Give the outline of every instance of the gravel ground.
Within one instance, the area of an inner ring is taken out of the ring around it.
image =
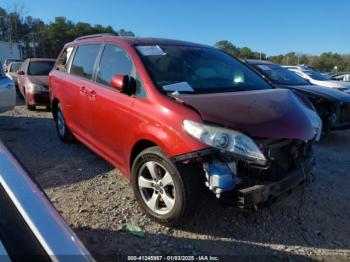
[[[317,165],[314,173],[316,178],[315,182],[307,186],[303,194],[298,192],[271,207],[252,212],[238,210],[232,207],[219,204],[215,197],[206,196],[194,218],[181,228],[168,228],[152,221],[141,212],[134,198],[127,180],[111,165],[79,143],[64,144],[59,141],[50,112],[43,111],[35,112],[28,112],[20,100],[13,111],[0,114],[0,137],[19,158],[43,188],[55,206],[91,252],[99,260],[104,260],[113,255],[221,255],[225,258],[233,258],[225,255],[233,255],[237,259],[252,260],[258,257],[267,261],[284,259],[301,260],[341,260],[346,261],[350,259],[350,179],[349,175],[350,165],[350,131],[334,132],[325,137],[322,142],[315,146]],[[135,235],[130,231],[128,225],[138,225],[144,234]]]

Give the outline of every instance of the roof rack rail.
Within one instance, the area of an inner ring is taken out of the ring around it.
[[[75,39],[73,40],[76,41],[86,39],[92,38],[103,37],[113,36],[117,36],[116,34],[110,33],[102,33],[100,34],[95,34],[82,36]]]

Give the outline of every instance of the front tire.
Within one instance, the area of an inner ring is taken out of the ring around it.
[[[57,106],[55,118],[56,125],[56,129],[59,137],[61,141],[68,143],[72,142],[74,141],[74,137],[70,130],[66,124],[63,112],[59,103]]]
[[[143,210],[153,219],[158,222],[172,226],[182,224],[187,218],[193,214],[200,198],[201,187],[198,170],[191,165],[178,164],[176,165],[170,161],[158,147],[150,147],[141,152],[136,158],[132,167],[132,185],[135,196]]]

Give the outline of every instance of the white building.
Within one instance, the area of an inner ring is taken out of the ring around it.
[[[15,42],[10,43],[8,42],[0,41],[0,60],[1,64],[3,64],[6,58],[11,58],[20,59],[22,58],[21,51],[21,47],[19,43],[13,43]]]

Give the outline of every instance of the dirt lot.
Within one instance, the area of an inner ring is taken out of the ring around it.
[[[54,123],[49,112],[28,112],[20,102],[13,111],[0,115],[0,137],[21,160],[43,188],[55,206],[92,253],[98,258],[114,254],[135,255],[178,254],[187,255],[233,255],[240,259],[253,259],[257,256],[267,261],[276,260],[287,256],[293,260],[350,260],[350,132],[335,132],[329,135],[315,147],[317,163],[315,173],[316,181],[307,187],[304,194],[297,193],[270,208],[262,209],[256,212],[243,212],[231,207],[218,204],[217,200],[208,196],[199,208],[194,218],[187,225],[180,229],[167,228],[151,221],[139,210],[127,181],[108,163],[79,143],[71,144],[64,144],[59,141],[55,131]],[[137,236],[128,231],[128,224],[136,224],[145,232],[143,236]]]

